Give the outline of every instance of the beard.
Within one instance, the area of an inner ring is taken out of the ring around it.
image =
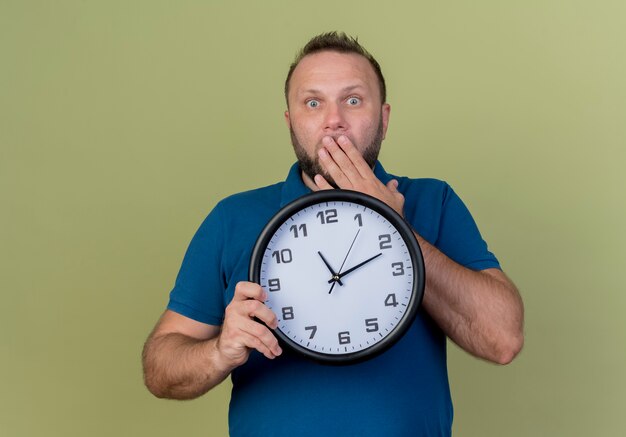
[[[297,135],[290,125],[290,132],[292,144],[299,163],[300,168],[312,181],[317,173],[323,176],[328,183],[335,188],[339,188],[333,178],[324,170],[319,161],[316,153],[314,157],[309,156],[299,140]],[[378,158],[383,138],[383,124],[381,115],[375,134],[366,140],[368,143],[362,151],[362,155],[369,167],[373,169]],[[331,135],[335,141],[341,134]],[[359,149],[358,144],[353,144]]]

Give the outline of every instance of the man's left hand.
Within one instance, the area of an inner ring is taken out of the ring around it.
[[[335,140],[328,135],[322,139],[323,147],[317,152],[321,165],[333,179],[339,188],[362,192],[378,199],[390,206],[403,217],[404,196],[397,190],[398,182],[394,178],[385,185],[377,178],[358,150],[346,136],[342,135]],[[329,189],[333,188],[323,176],[318,174],[313,180],[319,189]]]

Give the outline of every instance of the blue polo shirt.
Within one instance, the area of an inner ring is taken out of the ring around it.
[[[231,436],[447,436],[451,434],[453,411],[449,388],[446,361],[446,337],[425,311],[421,310],[412,325],[399,342],[382,354],[368,361],[348,366],[331,366],[306,360],[285,349],[280,357],[270,360],[254,350],[246,363],[231,373],[233,386],[229,413],[229,428]],[[302,182],[298,164],[293,164],[285,182],[231,196],[219,202],[201,225],[190,244],[170,296],[168,309],[209,325],[222,325],[225,308],[232,299],[236,283],[247,280],[249,262],[254,243],[267,222],[282,207],[311,191]],[[459,264],[474,270],[499,268],[499,263],[482,238],[468,210],[448,184],[435,179],[413,179],[389,175],[378,161],[373,172],[384,184],[395,177],[399,183],[399,190],[405,197],[405,218],[421,236]]]

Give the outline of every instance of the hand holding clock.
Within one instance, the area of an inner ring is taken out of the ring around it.
[[[317,152],[321,164],[328,173],[334,180],[339,188],[357,191],[367,194],[382,201],[391,207],[403,217],[404,197],[397,189],[398,183],[394,178],[386,186],[374,175],[373,171],[362,156],[360,151],[355,147],[347,136],[341,135],[335,140],[329,136],[324,137],[322,141],[324,146]],[[330,189],[334,188],[320,175],[315,175],[314,182],[319,189]]]
[[[281,349],[276,338],[267,327],[254,320],[255,317],[274,330],[277,326],[277,320],[275,314],[264,305],[267,295],[260,285],[251,282],[241,281],[236,286],[233,301],[226,307],[224,322],[217,342],[216,347],[222,358],[224,367],[233,368],[245,363],[252,349],[256,349],[268,358],[272,359],[281,354]]]

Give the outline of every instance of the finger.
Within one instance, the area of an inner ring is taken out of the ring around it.
[[[238,304],[241,308],[239,314],[244,315],[250,318],[257,318],[271,328],[274,329],[278,326],[277,318],[273,311],[264,304],[252,299],[249,299]]]
[[[267,299],[267,294],[260,285],[252,282],[244,281],[240,281],[236,286],[234,294],[233,301],[243,301],[249,299],[254,299],[261,302],[265,302]]]
[[[388,189],[394,193],[394,194],[399,192],[398,189],[398,181],[394,179],[393,179],[386,184],[386,185]]]
[[[244,320],[241,326],[241,331],[258,340],[258,342],[252,339],[252,344],[248,343],[247,346],[256,349],[260,352],[265,354],[264,350],[269,352],[274,356],[280,355],[282,351],[275,336],[271,332],[268,328],[258,323],[251,320]]]
[[[338,143],[340,140],[348,150],[352,150],[356,155],[355,159],[363,159],[359,152],[345,135],[343,135],[338,138],[337,142],[330,137],[325,137],[323,143],[330,154],[332,158],[347,177],[353,184],[358,184],[358,183],[362,177],[359,171],[345,151]]]
[[[247,319],[251,319],[256,318],[274,330],[278,325],[277,317],[265,304],[257,300],[254,299],[234,300],[226,307],[225,314],[225,323],[227,321],[231,322],[239,317],[244,317]]]
[[[239,335],[240,335],[240,340],[243,346],[249,349],[254,349],[261,353],[269,359],[273,359],[281,353],[274,353],[270,347],[269,347],[259,338],[246,332],[242,331]]]
[[[393,179],[386,184],[387,189],[391,192],[392,198],[387,202],[391,207],[403,217],[404,217],[404,195],[398,190],[399,182]]]
[[[354,146],[347,136],[343,135],[337,139],[337,143],[345,153],[350,160],[356,170],[362,178],[368,178],[374,175],[372,170],[368,163],[364,159],[361,152]]]
[[[324,146],[318,152],[318,156],[321,164],[324,169],[332,178],[336,184],[339,188],[348,189],[353,189],[352,183],[345,173],[343,171],[337,164],[329,152]]]
[[[326,181],[326,179],[321,175],[317,174],[314,178],[314,181],[317,187],[321,190],[335,189]]]
[[[222,331],[220,335],[220,349],[228,355],[237,355],[239,350],[243,347],[256,349],[263,353],[271,352],[274,355],[279,355],[282,351],[276,338],[266,326],[247,317],[231,313],[228,313],[224,323]]]

